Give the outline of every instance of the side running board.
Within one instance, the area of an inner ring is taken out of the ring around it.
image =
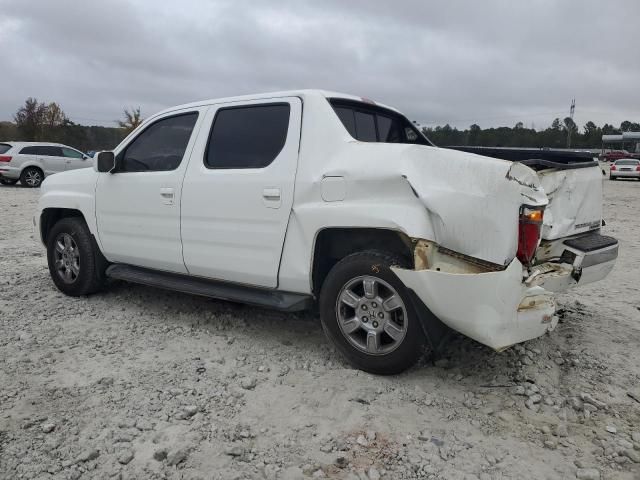
[[[313,300],[310,295],[251,287],[226,282],[211,280],[179,274],[164,272],[122,264],[114,264],[107,268],[106,275],[111,278],[180,292],[269,308],[287,312],[291,312],[304,310],[312,306]]]

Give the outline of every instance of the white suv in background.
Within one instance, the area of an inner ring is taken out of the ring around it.
[[[39,187],[46,176],[61,172],[81,168],[92,167],[92,161],[88,156],[76,149],[62,144],[41,142],[1,142],[0,147],[0,183],[7,185],[15,184],[19,180],[24,187]]]

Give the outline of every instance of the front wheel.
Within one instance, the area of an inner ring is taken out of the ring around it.
[[[103,284],[104,266],[100,260],[101,256],[100,252],[96,252],[90,232],[83,219],[76,217],[62,219],[55,224],[48,235],[47,248],[47,257],[50,274],[54,283],[59,290],[67,295],[78,296],[89,294],[99,290]]]
[[[329,273],[322,287],[320,298],[320,312],[322,325],[326,335],[350,363],[357,368],[371,373],[384,375],[400,373],[414,364],[422,354],[426,342],[417,313],[413,307],[408,290],[391,270],[391,266],[406,266],[403,260],[393,255],[378,251],[367,251],[349,255],[336,264]]]

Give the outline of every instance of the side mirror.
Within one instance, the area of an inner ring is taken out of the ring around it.
[[[111,151],[105,151],[97,153],[97,168],[98,172],[106,173],[111,172],[115,169],[115,154]]]

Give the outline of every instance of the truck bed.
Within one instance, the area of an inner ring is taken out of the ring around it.
[[[585,150],[574,150],[539,148],[519,148],[497,147],[465,146],[448,146],[447,148],[494,158],[523,163],[536,170],[540,170],[548,168],[568,169],[589,167],[598,164],[593,153]]]

